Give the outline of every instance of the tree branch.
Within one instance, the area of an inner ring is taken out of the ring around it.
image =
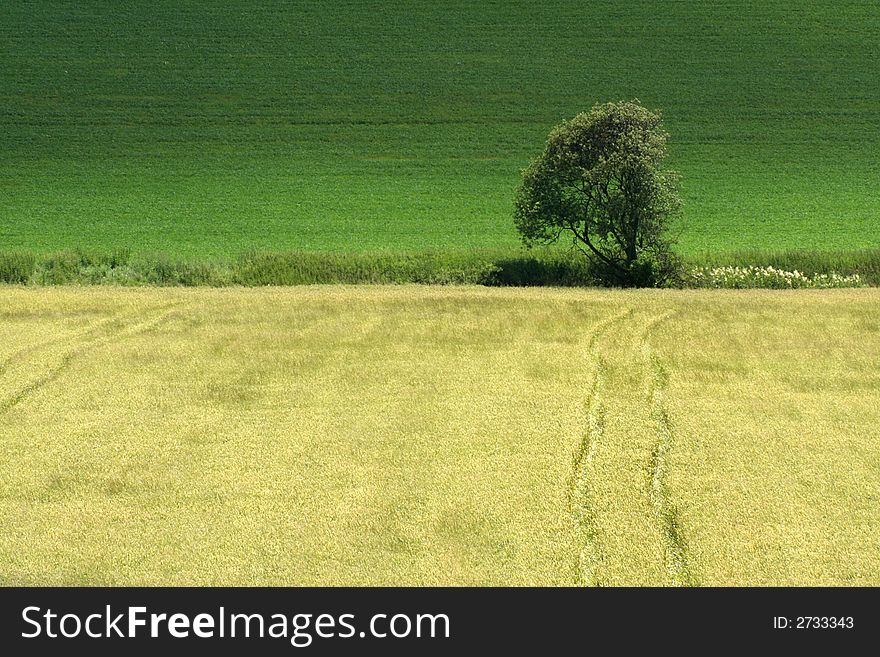
[[[584,243],[589,248],[593,255],[606,264],[623,274],[627,274],[627,270],[616,262],[609,258],[598,250],[596,246],[590,241],[586,225],[583,234],[578,232],[573,222],[569,222],[569,228],[577,239]],[[582,252],[587,253],[578,247]]]

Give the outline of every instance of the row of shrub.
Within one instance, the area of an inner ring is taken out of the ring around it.
[[[608,284],[604,272],[593,269],[581,253],[550,249],[539,250],[500,249],[483,251],[363,254],[299,252],[251,253],[232,258],[204,259],[174,258],[162,255],[134,254],[125,250],[102,252],[74,251],[40,254],[23,251],[0,252],[0,283],[27,285],[216,286],[253,286],[339,283],[354,284],[466,284],[496,286],[598,286]],[[671,286],[690,287],[747,288],[850,287],[864,285],[880,285],[880,249],[848,252],[756,252],[695,257],[684,260]]]
[[[550,285],[559,286],[586,286],[599,284],[582,256],[577,258],[560,252],[523,255],[516,251],[495,250],[465,252],[365,253],[268,252],[248,253],[234,258],[202,259],[173,258],[163,255],[134,255],[125,251],[108,252],[68,251],[39,255],[28,252],[0,252],[0,283],[29,285],[218,286],[248,286],[326,284],[464,284],[498,286]]]

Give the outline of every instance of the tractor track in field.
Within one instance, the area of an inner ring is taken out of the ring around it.
[[[102,328],[124,319],[127,316],[123,313],[118,313],[96,321],[83,328],[68,335],[55,336],[20,348],[10,354],[0,362],[0,378],[15,362],[26,360],[29,355],[37,353],[41,350],[58,344],[74,342],[82,342],[88,340],[93,334],[99,334]],[[131,314],[136,318],[139,314]]]
[[[592,465],[604,431],[604,408],[601,395],[607,364],[599,349],[599,340],[611,326],[631,315],[633,310],[626,310],[598,322],[593,328],[588,339],[587,352],[593,366],[594,375],[586,399],[588,425],[575,457],[572,479],[569,492],[570,513],[579,548],[576,572],[576,581],[578,586],[601,586],[606,583],[599,572],[599,564],[604,560],[591,491]]]
[[[641,340],[642,357],[644,362],[649,410],[655,428],[656,440],[651,454],[649,495],[663,544],[666,570],[673,586],[697,586],[698,582],[690,569],[687,546],[679,519],[678,512],[671,500],[668,485],[668,458],[674,442],[674,434],[664,400],[669,377],[668,372],[650,345],[650,333],[660,324],[673,316],[671,312],[651,319],[645,327]]]
[[[131,336],[148,331],[159,326],[173,316],[173,310],[179,303],[172,303],[132,314],[128,323],[123,325],[113,333],[101,334],[98,330],[110,324],[121,322],[119,315],[102,322],[100,326],[94,326],[81,332],[78,336],[80,338],[61,358],[60,362],[39,378],[27,384],[0,402],[0,415],[3,415],[42,388],[58,379],[77,358],[99,347],[112,344]],[[59,342],[70,340],[69,337],[44,341],[40,346],[34,345],[32,349],[19,350],[16,357],[23,357],[22,351],[30,353]]]

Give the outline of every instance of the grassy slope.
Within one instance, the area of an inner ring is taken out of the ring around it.
[[[624,584],[878,584],[880,520],[877,503],[880,411],[878,292],[871,290],[801,293],[653,292],[324,287],[279,290],[3,289],[0,298],[0,460],[18,464],[0,480],[0,571],[3,583],[326,584]]]
[[[673,164],[683,172],[687,214],[681,241],[684,251],[803,248],[844,249],[876,245],[880,167],[876,157],[880,109],[877,42],[880,11],[874,2],[811,2],[788,4],[744,1],[670,4],[659,11],[655,2],[498,2],[348,2],[257,5],[241,2],[3,3],[0,13],[0,249],[130,248],[188,256],[228,255],[250,249],[391,250],[516,246],[509,210],[519,171],[538,150],[550,126],[597,101],[633,97],[664,110],[672,135]]]

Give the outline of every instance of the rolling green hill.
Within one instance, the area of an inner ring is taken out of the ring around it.
[[[549,127],[597,102],[634,97],[663,112],[671,135],[671,164],[682,172],[686,210],[679,244],[687,254],[752,249],[851,249],[877,246],[880,223],[880,49],[880,6],[873,2],[651,2],[322,2],[27,2],[9,0],[0,7],[0,249],[127,248],[186,257],[228,256],[250,250],[393,251],[514,247],[518,241],[511,220],[512,197],[521,168],[539,152]]]

